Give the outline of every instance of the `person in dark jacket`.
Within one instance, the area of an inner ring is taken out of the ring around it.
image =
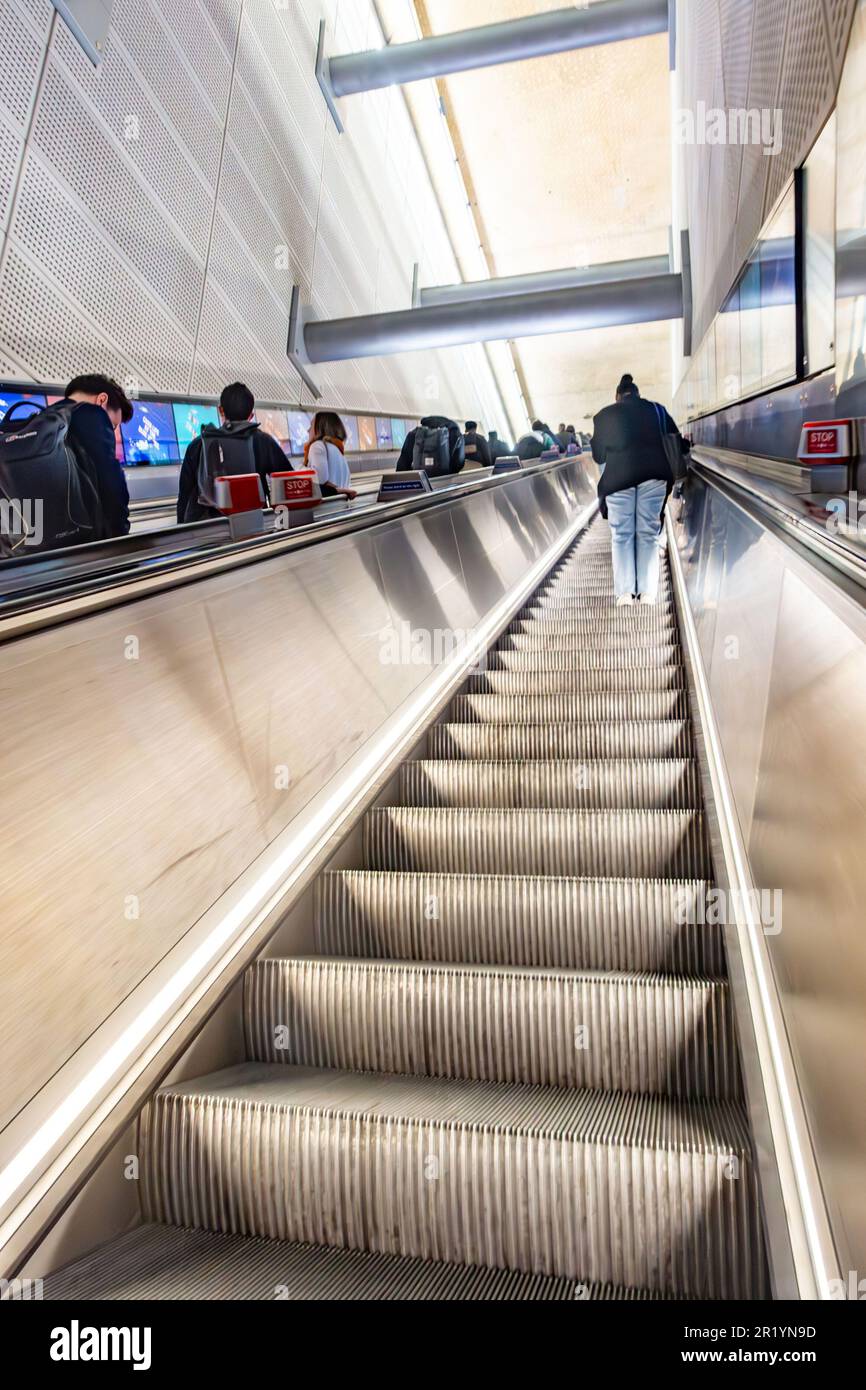
[[[245,384],[237,382],[223,388],[219,403],[219,414],[222,428],[242,436],[252,435],[255,467],[261,479],[265,498],[269,496],[267,478],[270,473],[292,470],[292,465],[274,438],[253,421],[255,402],[253,394]],[[218,518],[222,515],[216,508],[200,503],[198,473],[202,450],[202,441],[200,435],[188,445],[180,470],[177,509],[178,524]]]
[[[515,444],[514,453],[524,462],[540,458],[546,447],[543,431],[533,429],[531,433],[521,436]]]
[[[495,464],[498,459],[512,454],[512,449],[507,443],[499,438],[497,431],[491,429],[488,434],[488,445],[491,462]]]
[[[126,394],[115,380],[102,374],[84,374],[73,378],[65,388],[65,399],[75,401],[79,406],[70,417],[69,431],[75,442],[86,454],[93,465],[107,536],[123,536],[129,532],[129,494],[123,465],[116,455],[116,429],[132,419],[133,407]]]
[[[631,374],[624,374],[617,388],[615,404],[604,408],[595,416],[592,440],[592,456],[603,469],[598,487],[602,513],[608,518],[612,534],[614,587],[617,606],[631,605],[637,597],[643,605],[656,603],[659,574],[659,534],[662,511],[673,480],[662,442],[662,431],[676,434],[685,453],[685,444],[666,409],[642,398]]]
[[[487,439],[483,434],[479,432],[478,421],[467,421],[465,425],[465,432],[464,437],[466,462],[475,464],[480,467],[490,467],[492,462]]]
[[[450,472],[455,474],[461,471],[465,462],[465,450],[463,434],[458,424],[447,417],[429,416],[421,419],[420,426],[426,429],[447,428],[449,437],[450,463]],[[414,469],[414,449],[417,428],[408,433],[404,442],[397,465],[397,472]]]
[[[565,423],[560,423],[559,429],[554,437],[555,441],[558,445],[563,453],[565,453],[571,440]]]

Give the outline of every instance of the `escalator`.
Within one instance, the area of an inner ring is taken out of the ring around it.
[[[398,797],[365,813],[362,865],[325,871],[315,885],[315,956],[259,958],[246,972],[242,1001],[246,1063],[162,1086],[139,1119],[142,1225],[45,1279],[45,1298],[536,1299],[761,1299],[770,1295],[761,1212],[720,927],[704,924],[700,904],[713,875],[678,627],[665,559],[659,605],[613,608],[609,532],[598,520],[573,544],[428,734],[425,755],[403,765]]]

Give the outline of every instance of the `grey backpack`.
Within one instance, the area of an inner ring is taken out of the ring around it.
[[[207,425],[201,428],[201,451],[197,471],[198,501],[201,505],[216,510],[215,481],[217,477],[251,474],[257,472],[255,457],[254,440],[259,425],[255,422],[248,422],[237,428]]]

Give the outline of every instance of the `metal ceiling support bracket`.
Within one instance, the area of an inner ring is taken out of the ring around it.
[[[335,56],[328,61],[321,53],[322,68],[327,70],[327,89],[322,86],[330,106],[334,98],[459,72],[666,32],[669,24],[669,0],[602,0],[591,5],[579,4],[531,16],[353,54]]]
[[[413,268],[412,294],[411,299],[411,307],[415,308],[419,307],[422,301],[421,297],[422,293],[419,286],[420,266],[418,262],[415,262]]]
[[[339,134],[344,133],[344,128],[336,102],[336,95],[333,89],[330,76],[330,61],[325,54],[326,20],[320,20],[315,68],[315,75]]]
[[[321,398],[321,391],[308,370],[310,364],[305,349],[305,328],[309,318],[309,311],[303,306],[301,287],[296,284],[292,289],[287,346],[287,357],[316,401]]]
[[[298,368],[321,363],[460,345],[680,318],[683,314],[683,276],[667,272],[656,276],[583,285],[567,290],[558,289],[487,299],[479,299],[327,321],[305,318],[293,295],[292,329],[290,333],[290,353]]]
[[[682,229],[680,235],[683,318],[683,350],[684,356],[691,356],[693,345],[693,295],[690,250],[690,239],[688,229]]]
[[[424,306],[463,302],[469,300],[492,299],[539,291],[571,289],[587,285],[665,275],[671,271],[670,255],[603,263],[592,266],[568,268],[480,281],[463,282],[450,285],[421,288],[416,305]]]

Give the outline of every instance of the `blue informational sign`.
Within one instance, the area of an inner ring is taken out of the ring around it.
[[[172,407],[178,450],[182,456],[190,443],[199,436],[202,426],[206,424],[218,426],[220,422],[217,406],[186,402],[175,402]]]
[[[399,418],[391,418],[391,426],[393,446],[396,449],[401,449],[407,436],[407,429],[406,420]]]
[[[126,464],[133,465],[176,463],[180,460],[172,408],[169,403],[157,402],[134,401],[132,419],[121,427]]]

